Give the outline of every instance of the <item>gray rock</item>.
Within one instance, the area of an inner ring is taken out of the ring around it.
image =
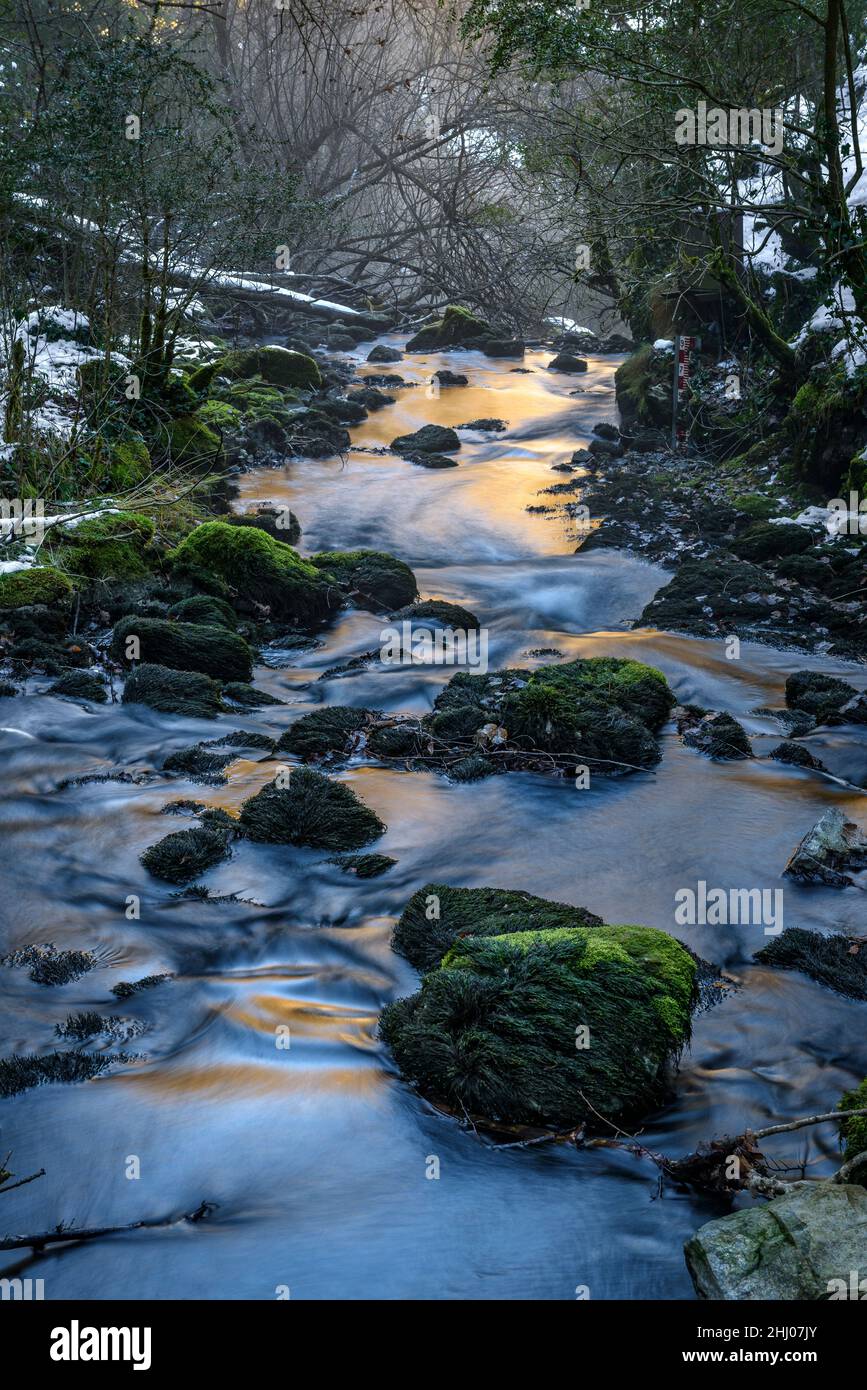
[[[826,812],[802,840],[785,866],[784,873],[803,882],[839,887],[851,885],[853,880],[847,870],[856,871],[867,867],[867,838],[855,823],[847,820],[841,811],[835,808]]]
[[[547,364],[548,370],[571,374],[586,372],[588,367],[586,360],[577,357],[567,352],[560,352]]]
[[[704,1224],[684,1246],[686,1263],[699,1297],[715,1300],[823,1300],[849,1286],[850,1271],[867,1271],[867,1191],[862,1186],[822,1182],[800,1186],[764,1206],[754,1206]]]
[[[623,455],[624,451],[623,445],[618,441],[597,438],[591,441],[589,448],[589,452],[596,457],[619,457]]]
[[[371,349],[366,360],[371,363],[393,363],[402,360],[403,355],[398,349],[380,344]]]
[[[460,439],[452,428],[432,424],[428,424],[413,433],[397,437],[391,443],[391,449],[396,453],[407,458],[413,458],[418,454],[447,454],[458,451],[461,446]]]

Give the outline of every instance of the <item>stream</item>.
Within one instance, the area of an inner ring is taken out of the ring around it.
[[[319,681],[321,673],[381,644],[382,617],[349,609],[323,634],[322,644],[256,671],[256,683],[288,703],[210,722],[164,715],[138,705],[89,706],[38,694],[46,679],[2,705],[3,952],[38,943],[95,951],[98,967],[62,988],[38,986],[24,969],[0,968],[3,1056],[65,1048],[53,1026],[83,1009],[118,1014],[149,1026],[123,1048],[135,1058],[80,1086],[44,1085],[0,1104],[0,1158],[11,1148],[17,1175],[45,1167],[47,1175],[3,1199],[3,1230],[112,1225],[191,1212],[205,1199],[219,1205],[208,1221],[118,1235],[45,1257],[26,1272],[45,1281],[45,1298],[304,1299],[573,1299],[582,1285],[593,1299],[694,1298],[681,1247],[699,1224],[729,1209],[713,1199],[659,1188],[654,1164],[614,1146],[495,1148],[440,1114],[403,1083],[375,1034],[381,1006],[416,987],[415,972],[389,949],[390,930],[410,895],[428,881],[519,889],[587,907],[614,923],[642,922],[668,931],[723,968],[738,986],[696,1021],[671,1103],[648,1118],[640,1138],[648,1148],[679,1156],[713,1136],[833,1108],[840,1094],[867,1075],[866,1010],[799,975],[760,968],[751,957],[767,940],[760,926],[677,927],[674,894],[681,887],[784,888],[785,926],[864,930],[863,892],[806,887],[779,876],[794,845],[832,805],[863,821],[867,729],[825,729],[805,742],[850,787],[770,760],[712,763],[665,729],[658,768],[578,790],[571,781],[518,772],[460,786],[437,775],[353,763],[338,773],[389,826],[373,849],[399,861],[385,876],[362,882],[327,862],[324,852],[241,841],[202,881],[245,902],[181,900],[139,865],[141,851],[184,823],[160,811],[183,796],[233,809],[274,776],[274,764],[237,759],[223,787],[161,776],[59,787],[63,781],[119,768],[152,773],[169,752],[237,727],[275,734],[323,702],[423,714],[453,670],[385,666]],[[489,667],[541,664],[529,651],[555,647],[564,657],[629,656],[662,668],[680,701],[730,711],[768,752],[783,735],[756,707],[782,704],[786,675],[812,666],[867,686],[865,668],[744,643],[738,660],[727,660],[723,642],[628,628],[668,573],[623,551],[576,552],[575,530],[560,514],[527,514],[564,475],[550,470],[588,442],[597,421],[616,421],[612,358],[594,359],[582,377],[547,372],[548,353],[527,352],[524,372],[476,353],[414,355],[394,367],[412,383],[355,429],[346,460],[299,461],[242,475],[238,507],[285,502],[302,522],[301,552],[369,547],[391,552],[414,568],[422,595],[464,604],[489,631]],[[509,422],[504,435],[463,431],[457,469],[428,470],[375,450],[426,423],[452,425],[495,415]],[[840,1165],[833,1125],[771,1140],[765,1151],[824,1175]],[[117,1002],[111,985],[166,971],[175,979]],[[431,395],[426,383],[440,366],[469,374],[471,385]],[[129,894],[141,896],[140,921],[124,915]],[[274,1045],[280,1026],[290,1026],[290,1048]],[[428,1179],[430,1156],[439,1158],[439,1180]]]

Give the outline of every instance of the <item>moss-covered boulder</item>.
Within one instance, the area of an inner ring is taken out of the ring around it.
[[[353,874],[360,879],[368,879],[378,877],[392,867],[397,862],[394,858],[381,854],[372,853],[368,854],[353,854],[338,856],[330,860],[344,872]]]
[[[52,555],[72,576],[90,579],[137,579],[149,574],[149,552],[155,532],[154,522],[148,517],[126,511],[105,513],[83,519],[75,525],[49,533],[48,545]]]
[[[234,631],[238,625],[238,618],[228,603],[213,595],[194,595],[178,601],[168,609],[169,616],[183,623],[202,624],[209,626],[222,626]]]
[[[223,687],[222,692],[223,698],[243,708],[256,708],[284,704],[280,699],[247,683],[235,682],[227,682]]]
[[[107,692],[102,679],[85,671],[71,670],[64,674],[49,687],[47,694],[69,698],[82,699],[98,703],[105,703],[107,699]]]
[[[252,840],[342,851],[363,848],[385,832],[385,824],[348,787],[306,767],[291,771],[287,786],[271,783],[243,804],[240,816],[241,827]]]
[[[157,664],[143,664],[135,669],[125,683],[122,699],[124,703],[141,703],[161,712],[203,718],[213,718],[222,711],[219,685],[203,673],[179,671]]]
[[[207,469],[215,466],[221,452],[221,437],[207,424],[195,415],[182,415],[167,421],[161,428],[161,442],[166,448],[173,465],[187,469]]]
[[[854,1116],[841,1122],[840,1129],[840,1136],[844,1146],[844,1158],[849,1160],[863,1153],[867,1153],[867,1115],[862,1116]],[[862,1109],[867,1110],[867,1077],[860,1084],[843,1095],[837,1107],[842,1111]]]
[[[332,753],[344,753],[353,737],[371,722],[370,711],[344,706],[330,706],[303,716],[281,735],[278,746],[281,751],[286,751],[303,759],[316,758]]]
[[[291,546],[275,539],[260,529],[212,521],[198,526],[168,557],[174,571],[206,586],[216,580],[249,604],[266,607],[274,619],[308,628],[320,623],[340,603],[322,572],[324,566],[303,560]]]
[[[446,308],[441,318],[424,326],[406,344],[407,352],[417,352],[444,349],[475,344],[480,340],[495,337],[495,332],[491,325],[476,316],[469,310],[460,306],[451,305]]]
[[[116,623],[112,637],[111,652],[116,660],[128,664],[134,660],[184,671],[198,671],[220,680],[247,682],[252,674],[252,652],[245,640],[224,626],[167,621],[163,619],[129,616]],[[138,638],[132,658],[128,654],[132,645],[130,638]]]
[[[392,939],[392,948],[422,972],[435,968],[455,942],[467,936],[498,936],[518,932],[555,930],[565,928],[602,926],[602,919],[586,909],[547,900],[522,891],[487,888],[458,888],[430,882],[410,898],[396,926]]]
[[[215,361],[199,368],[190,375],[190,384],[197,390],[205,390],[215,377],[226,377],[230,379],[243,379],[258,376],[270,384],[294,388],[316,390],[322,386],[321,373],[315,360],[305,354],[276,346],[268,346],[230,351]]]
[[[669,354],[656,352],[646,343],[618,367],[615,373],[615,396],[624,429],[641,428],[669,428],[671,420],[671,358]]]
[[[51,566],[35,566],[26,569],[0,574],[0,610],[11,610],[39,605],[69,607],[74,593],[73,584],[67,576]]]
[[[855,688],[841,679],[815,671],[806,670],[793,673],[787,678],[785,690],[786,705],[791,708],[808,712],[820,723],[833,722],[845,705],[857,695]]]
[[[399,610],[392,615],[395,621],[410,621],[414,627],[423,628],[440,626],[459,631],[479,630],[480,624],[478,618],[468,610],[457,604],[438,599],[432,599],[415,603]]]
[[[773,608],[774,580],[767,571],[751,563],[721,552],[708,559],[686,560],[680,565],[671,581],[646,605],[639,620],[641,625],[702,632],[715,631],[720,622],[741,622],[768,617]]]
[[[749,737],[743,727],[727,712],[711,711],[707,712],[684,709],[678,721],[678,729],[686,746],[694,748],[715,760],[735,760],[751,758],[753,754]]]
[[[301,535],[301,527],[297,517],[289,509],[273,507],[260,507],[256,511],[230,515],[227,519],[230,524],[255,527],[264,531],[275,539],[292,545],[296,545]]]
[[[638,1117],[658,1104],[667,1091],[669,1069],[689,1039],[691,1014],[696,998],[696,962],[681,944],[661,931],[641,926],[565,927],[495,936],[469,936],[457,940],[439,967],[426,974],[417,995],[393,1003],[382,1013],[381,1030],[405,1078],[451,1109],[491,1123],[567,1127]]]
[[[187,883],[228,856],[228,836],[220,831],[204,827],[194,827],[168,835],[141,854],[141,863],[154,876],[176,884]]]
[[[357,604],[362,607],[371,607],[374,611],[404,607],[416,599],[418,591],[414,573],[405,563],[386,553],[372,550],[358,550],[349,552],[322,552],[311,557],[311,564]]]

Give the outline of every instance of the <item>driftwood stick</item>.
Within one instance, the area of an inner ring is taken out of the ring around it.
[[[203,1200],[195,1212],[183,1214],[179,1217],[144,1219],[123,1225],[104,1227],[48,1231],[37,1235],[7,1237],[0,1241],[0,1251],[23,1249],[41,1250],[49,1245],[90,1240],[110,1235],[144,1229],[167,1227],[185,1222],[196,1223],[206,1217],[216,1209],[217,1204]]]
[[[0,1184],[0,1194],[2,1194],[23,1186],[45,1175],[45,1170],[44,1168],[32,1174],[13,1183],[4,1183]]]
[[[827,1122],[833,1120],[839,1120],[867,1115],[867,1109],[863,1108],[846,1111],[836,1110],[832,1112],[805,1117],[780,1125],[750,1131],[754,1139],[760,1139],[781,1133],[790,1132],[810,1125]]]

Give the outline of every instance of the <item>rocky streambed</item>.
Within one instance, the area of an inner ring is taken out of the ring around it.
[[[285,1284],[295,1297],[547,1298],[694,1297],[682,1244],[732,1201],[667,1183],[641,1153],[609,1142],[626,1121],[648,1151],[686,1154],[707,1139],[830,1109],[867,1074],[862,999],[844,962],[832,973],[820,946],[863,931],[863,868],[855,839],[848,872],[833,858],[825,876],[790,870],[793,851],[826,816],[811,862],[863,815],[867,738],[859,696],[867,681],[850,648],[767,645],[728,611],[690,635],[647,625],[675,570],[621,548],[583,545],[555,487],[574,469],[575,497],[599,495],[599,460],[623,496],[651,466],[587,447],[616,430],[612,359],[551,371],[551,354],[487,342],[444,353],[387,339],[344,356],[345,398],[388,393],[363,419],[333,419],[352,442],[341,456],[325,446],[237,475],[236,510],[259,525],[210,521],[177,540],[162,592],[106,589],[104,621],[51,634],[39,612],[12,639],[31,644],[34,674],[11,681],[1,704],[8,862],[28,865],[5,902],[3,1141],[21,1174],[45,1166],[47,1176],[4,1198],[19,1230],[120,1224],[212,1207],[207,1221],[70,1249],[46,1268],[47,1297],[270,1297]],[[485,632],[487,670],[456,675],[449,665],[380,659],[384,627],[407,621]],[[768,1140],[765,1152],[829,1176],[841,1163],[835,1125]],[[770,895],[773,918],[677,910],[717,893]],[[580,1133],[577,1143],[507,1146],[548,1126]],[[113,537],[146,562],[152,538],[128,527]],[[54,642],[68,654],[52,676],[37,668]],[[230,376],[213,398],[242,400]],[[769,757],[785,742],[808,756]],[[747,533],[734,516],[719,539]]]

